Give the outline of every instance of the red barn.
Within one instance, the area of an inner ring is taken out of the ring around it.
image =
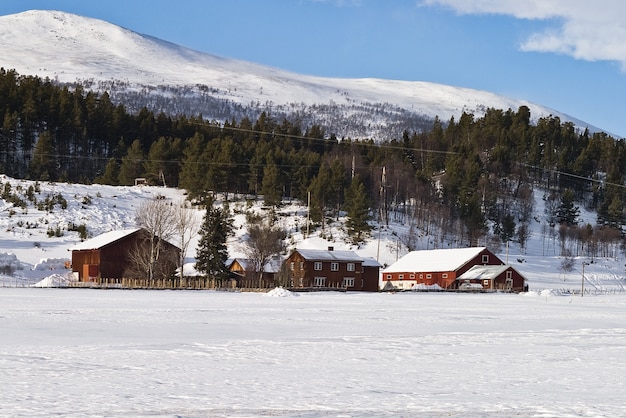
[[[383,289],[411,289],[418,285],[428,288],[455,289],[458,284],[456,279],[471,268],[478,265],[495,265],[499,266],[504,264],[497,256],[484,247],[474,247],[470,248],[425,250],[410,252],[382,272]]]

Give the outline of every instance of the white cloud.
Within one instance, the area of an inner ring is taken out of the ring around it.
[[[554,20],[553,27],[546,31],[534,33],[519,46],[524,51],[546,52],[566,54],[578,59],[592,61],[605,60],[619,62],[626,71],[626,24],[624,20],[626,13],[626,0],[529,0],[525,1],[515,0],[421,0],[418,4],[425,6],[442,6],[450,8],[460,14],[495,14],[511,16],[519,19],[540,20]]]

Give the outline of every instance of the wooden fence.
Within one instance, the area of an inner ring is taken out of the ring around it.
[[[174,290],[212,290],[235,291],[265,291],[275,287],[275,283],[261,280],[246,280],[220,279],[197,277],[190,277],[186,278],[154,279],[156,280],[123,278],[119,279],[111,278],[95,278],[90,281],[74,281],[69,283],[67,287],[82,288],[123,289],[151,289]]]

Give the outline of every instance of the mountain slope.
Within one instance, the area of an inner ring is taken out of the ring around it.
[[[296,113],[316,112],[315,120],[321,120],[340,136],[349,136],[350,132],[343,132],[338,119],[351,118],[357,123],[372,126],[370,134],[379,135],[382,130],[415,129],[415,123],[401,124],[398,120],[421,118],[432,120],[436,115],[445,122],[452,116],[458,119],[463,110],[481,117],[487,107],[516,110],[522,105],[530,107],[533,119],[553,115],[594,131],[599,129],[549,108],[483,91],[431,83],[372,79],[348,79],[326,78],[302,75],[241,61],[223,58],[191,50],[150,36],[142,35],[103,21],[56,11],[29,11],[13,15],[0,16],[0,52],[3,68],[17,70],[20,74],[45,76],[68,84],[81,80],[92,87],[110,90],[114,97],[142,90],[161,97],[168,95],[170,100],[183,100],[179,93],[168,90],[154,90],[156,86],[185,87],[186,100],[209,95],[211,100],[220,100],[221,105],[244,107],[255,105],[258,111],[271,110],[275,116]],[[206,117],[220,119],[236,116],[220,113],[208,106],[205,110],[178,104],[172,110],[188,108],[188,112],[201,112]]]

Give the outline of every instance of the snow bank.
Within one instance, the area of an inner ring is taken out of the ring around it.
[[[13,272],[17,270],[23,270],[23,265],[17,258],[16,254],[6,253],[0,253],[0,269],[5,273],[9,273]]]
[[[564,293],[560,291],[552,289],[542,289],[544,290],[537,291],[533,291],[523,292],[519,294],[523,296],[536,297],[541,297],[558,296],[562,296]]]
[[[49,287],[67,287],[72,280],[68,276],[64,276],[57,274],[53,274],[41,280],[33,285],[31,286],[34,287],[44,288]]]
[[[264,294],[264,296],[275,297],[290,297],[294,296],[295,297],[299,296],[298,294],[285,289],[282,287],[277,287]]]

